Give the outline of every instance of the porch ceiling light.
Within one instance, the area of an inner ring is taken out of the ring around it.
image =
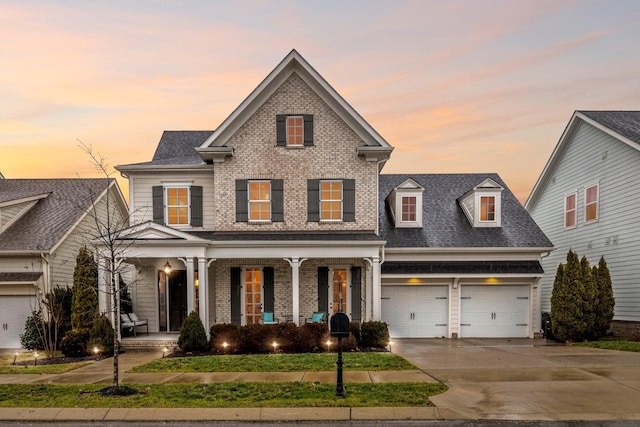
[[[168,274],[171,272],[172,268],[172,267],[168,260],[167,261],[163,268],[165,273]]]

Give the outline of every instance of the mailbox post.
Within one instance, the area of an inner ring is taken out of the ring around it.
[[[338,341],[337,379],[336,390],[336,397],[345,397],[343,382],[343,371],[342,348],[342,337],[349,337],[349,318],[344,312],[337,312],[330,318],[330,333],[332,337],[337,337]]]

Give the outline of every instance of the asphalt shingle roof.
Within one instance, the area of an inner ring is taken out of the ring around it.
[[[387,241],[386,248],[404,247],[413,248],[421,247],[438,248],[500,247],[501,248],[552,247],[553,245],[497,174],[381,174],[379,180],[380,198],[379,202],[380,216],[380,237]],[[490,177],[504,188],[501,201],[502,208],[501,227],[491,228],[473,228],[456,200],[485,180]],[[391,191],[410,178],[425,188],[423,195],[423,228],[395,228],[391,214],[386,200]]]
[[[640,144],[640,111],[577,111],[580,113],[625,137],[639,144]]]
[[[126,165],[121,166],[173,165],[201,165],[206,164],[194,149],[199,146],[214,132],[209,129],[204,131],[164,131],[151,161]]]
[[[370,241],[374,242],[382,240],[374,233],[372,232],[299,232],[292,231],[272,232],[223,232],[201,231],[189,232],[198,237],[214,241]]]
[[[49,195],[45,198],[38,200],[36,204],[16,222],[0,234],[0,251],[49,251],[74,225],[78,220],[89,208],[94,200],[104,192],[108,185],[108,179],[0,179],[0,202],[5,202],[45,194]]]
[[[387,261],[382,266],[382,273],[385,274],[522,274],[543,273],[542,267],[538,261],[457,261],[413,262],[391,262]]]

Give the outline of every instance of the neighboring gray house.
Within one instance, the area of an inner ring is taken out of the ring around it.
[[[540,329],[539,288],[538,284],[543,272],[540,262],[541,256],[552,250],[552,245],[497,174],[418,174],[384,175],[380,175],[380,238],[385,241],[385,261],[382,266],[382,319],[388,323],[392,337],[533,337]]]
[[[638,214],[640,195],[640,111],[575,111],[524,206],[556,247],[555,251],[543,260],[544,276],[542,282],[542,311],[550,311],[550,299],[557,264],[566,262],[566,254],[571,249],[587,257],[592,265],[597,264],[601,256],[605,257],[611,273],[615,298],[614,332],[623,334],[640,336],[640,218]]]
[[[127,218],[127,206],[115,180],[99,179],[0,179],[0,348],[20,348],[19,335],[23,333],[26,319],[37,306],[36,298],[54,287],[67,287],[73,285],[73,273],[79,248],[90,243],[88,239],[97,234],[93,213],[105,216],[108,197],[112,213],[122,220]]]

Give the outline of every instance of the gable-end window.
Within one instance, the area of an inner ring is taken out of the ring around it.
[[[572,227],[576,226],[577,220],[577,216],[576,201],[577,197],[576,193],[565,196],[565,207],[564,211],[565,213],[565,217],[564,226],[568,228],[568,227]]]
[[[277,146],[288,147],[306,147],[314,145],[313,138],[313,115],[307,114],[276,115],[276,132]]]
[[[589,222],[598,220],[599,202],[599,187],[597,184],[586,188],[585,191],[585,222]]]
[[[249,181],[248,186],[248,196],[249,194],[248,205],[249,221],[271,221],[271,185],[270,181]]]
[[[401,217],[403,222],[416,222],[416,196],[402,196],[402,212]]]
[[[189,187],[168,187],[166,190],[166,211],[167,225],[189,225]]]
[[[248,180],[240,179],[236,181],[236,222],[281,222],[284,220],[283,207],[283,179],[259,180]]]
[[[495,221],[495,196],[480,196],[480,216],[479,220],[485,222],[491,222]]]
[[[342,181],[334,180],[329,181],[320,181],[320,221],[342,221],[343,194]]]

